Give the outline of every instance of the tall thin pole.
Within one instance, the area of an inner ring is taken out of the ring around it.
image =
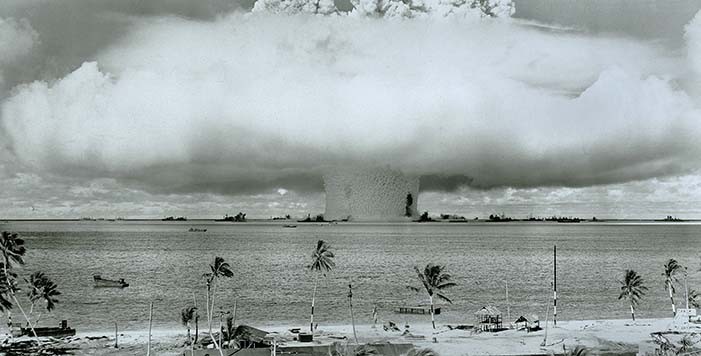
[[[549,303],[546,303],[546,314],[545,323],[544,338],[542,344],[541,342],[541,346],[546,346],[547,340],[548,323],[549,309]]]
[[[196,344],[198,340],[199,328],[198,330],[199,312],[197,306],[197,301],[195,293],[193,291],[193,301],[195,309],[195,332],[193,344]]]
[[[508,280],[505,280],[506,288],[506,294],[507,312],[507,317],[509,321],[510,324],[511,322],[510,310],[509,295],[508,284]]]
[[[686,308],[687,309],[689,309],[689,297],[688,293],[687,274],[687,269],[685,266],[684,278],[685,290]]]
[[[148,334],[147,351],[147,356],[150,356],[151,341],[152,327],[153,306],[153,302],[150,303],[149,312],[149,330]]]
[[[223,337],[222,326],[223,310],[218,313],[220,314],[219,321],[219,343],[220,347],[223,347],[222,341]]]
[[[353,310],[352,305],[352,287],[350,283],[348,284],[349,288],[349,291],[348,296],[350,313],[351,315],[352,325],[354,336],[354,338],[357,345],[358,341],[355,325]]]
[[[554,246],[553,255],[554,268],[553,271],[553,325],[556,326],[557,324],[557,270],[556,249],[556,245]]]

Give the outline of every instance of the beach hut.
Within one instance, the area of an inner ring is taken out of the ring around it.
[[[271,345],[271,340],[266,337],[269,332],[246,325],[239,325],[235,330],[233,334],[233,339],[237,341],[238,347],[242,349],[249,348],[269,348]]]
[[[513,322],[516,329],[517,330],[522,330],[527,328],[529,323],[529,321],[525,316],[521,316]]]
[[[485,331],[496,331],[503,330],[501,313],[495,306],[488,305],[475,312],[476,321],[476,325],[480,330]]]

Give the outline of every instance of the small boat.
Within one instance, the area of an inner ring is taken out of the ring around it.
[[[191,228],[187,231],[192,232],[207,232],[207,229],[193,228]]]
[[[115,280],[104,279],[99,275],[93,275],[95,287],[113,287],[122,288],[127,287],[130,285],[123,280],[125,279]]]
[[[405,306],[403,307],[399,307],[395,308],[395,313],[406,314],[430,314],[430,306],[426,307],[422,306],[418,306],[414,307]],[[439,307],[434,307],[434,314],[438,316],[441,312],[441,308]]]
[[[76,334],[76,330],[67,326],[67,320],[62,320],[59,327],[35,327],[33,333],[31,328],[21,328],[21,334],[27,336],[34,336],[34,331],[38,337],[49,337],[60,338],[69,336],[73,336]]]
[[[295,228],[298,226],[296,225],[287,224],[282,227],[286,228]]]

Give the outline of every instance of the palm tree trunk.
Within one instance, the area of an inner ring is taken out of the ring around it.
[[[435,322],[434,309],[433,296],[431,295],[429,296],[430,300],[430,310],[432,326],[435,331],[436,328]]]
[[[194,318],[195,322],[195,331],[194,342],[192,343],[196,344],[198,340],[198,332],[199,332],[198,328],[199,312],[197,306],[197,301],[194,291],[193,293],[193,299],[195,310],[195,314]]]
[[[318,281],[318,273],[315,278],[313,293],[312,298],[311,308],[310,325],[310,331],[313,336],[314,330],[314,315],[315,297]]]
[[[39,313],[37,318],[34,323],[35,328],[37,326],[40,319],[42,315],[42,313]]]
[[[37,343],[41,344],[41,341],[39,340],[37,335],[31,322],[24,311],[21,305],[17,299],[14,291],[9,280],[7,265],[10,262],[6,259],[3,267],[4,269],[6,279],[6,283],[11,296],[23,315],[29,326],[37,342]]]
[[[219,352],[220,356],[224,356],[221,348],[219,344],[213,334],[211,329],[212,323],[213,313],[214,307],[214,303],[216,288],[216,284],[213,285],[212,291],[211,300],[209,304],[210,310],[208,317],[209,319],[209,334],[215,347]]]
[[[673,315],[674,316],[676,316],[676,309],[673,297],[673,294],[671,286],[668,289],[670,298],[672,307]]]
[[[29,326],[33,334],[37,341],[37,342],[41,344],[40,340],[39,340],[34,328],[32,324],[27,315],[21,306],[14,293],[15,292],[11,292],[12,297],[18,307],[23,315]]]
[[[191,356],[194,356],[194,345],[196,343],[192,341],[190,335],[190,323],[188,323],[188,339],[190,342]]]
[[[211,290],[211,284],[208,284],[207,288],[206,301],[206,313],[208,325],[209,334],[211,334],[211,323],[209,310],[210,308],[210,302],[209,302]]]
[[[631,312],[632,320],[635,321],[635,315],[634,308],[632,303],[630,303],[630,308]]]

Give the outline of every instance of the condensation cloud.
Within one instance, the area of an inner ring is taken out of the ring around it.
[[[2,104],[2,127],[18,160],[37,170],[78,177],[114,177],[154,191],[210,191],[231,194],[281,187],[303,191],[322,190],[321,177],[326,168],[337,166],[390,166],[411,175],[425,177],[431,190],[453,189],[463,183],[478,188],[595,185],[683,173],[699,168],[699,110],[694,88],[698,82],[698,62],[701,57],[697,21],[690,24],[684,51],[673,51],[653,41],[564,31],[545,31],[504,19],[453,16],[386,19],[370,16],[259,13],[234,13],[209,21],[168,17],[130,19],[130,30],[63,77],[18,85]]]

